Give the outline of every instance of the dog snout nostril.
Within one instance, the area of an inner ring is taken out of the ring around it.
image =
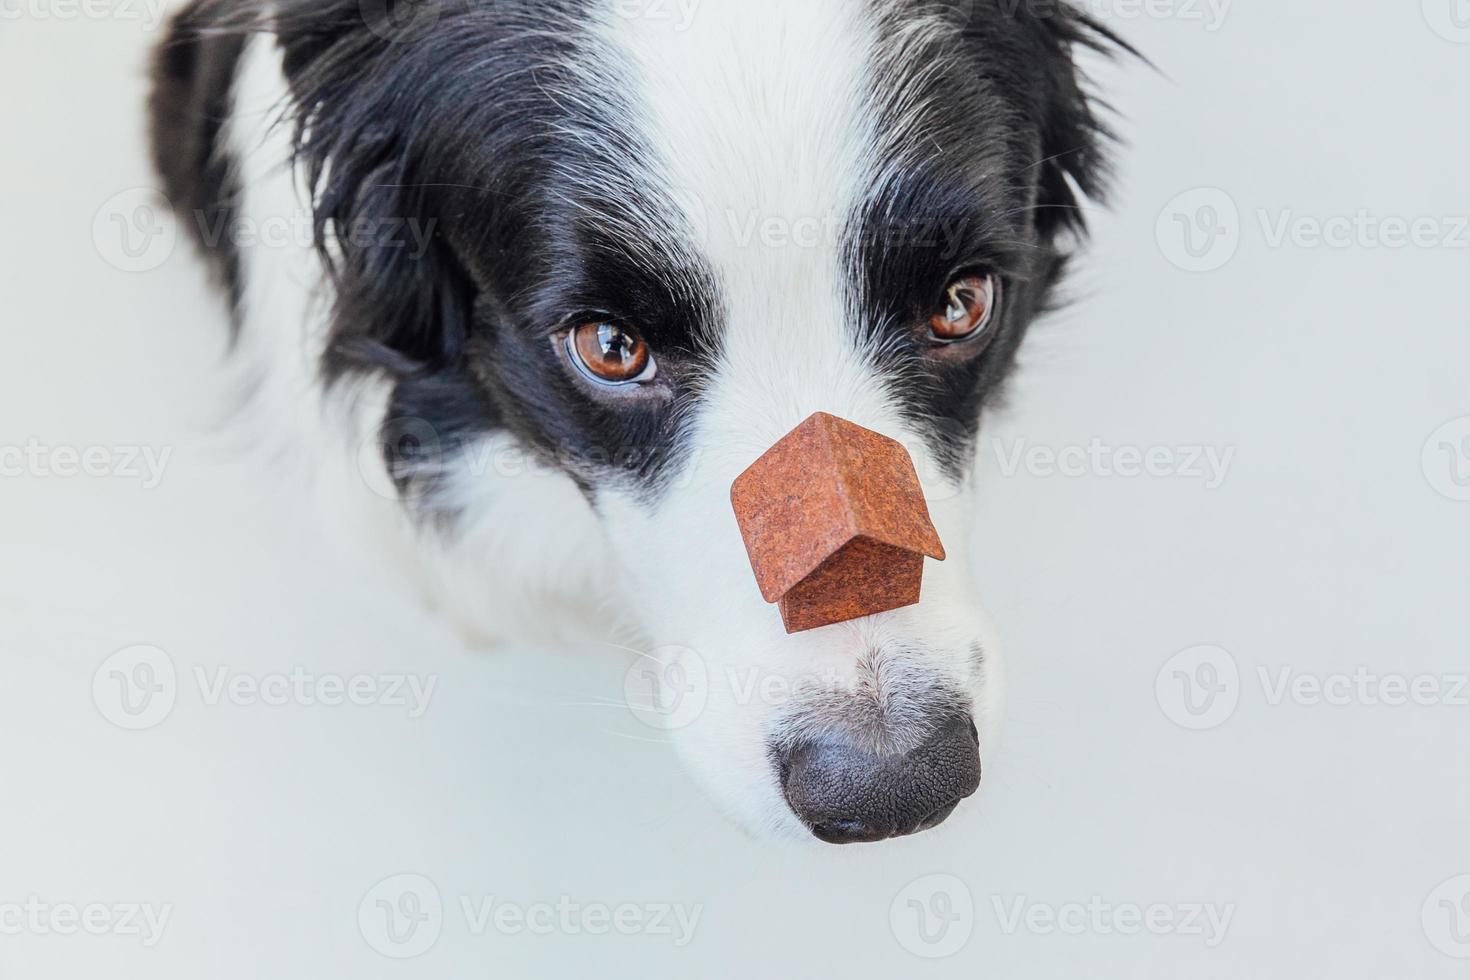
[[[950,720],[922,745],[905,755],[875,756],[838,741],[826,740],[800,744],[782,758],[783,787],[790,806],[817,838],[829,843],[872,842],[932,829],[950,816],[962,800],[978,790],[981,768],[976,731],[969,717]]]
[[[827,843],[838,844],[875,842],[888,838],[888,834],[859,820],[846,819],[829,821],[815,824],[811,828],[814,836]]]

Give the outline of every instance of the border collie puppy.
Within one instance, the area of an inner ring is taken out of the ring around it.
[[[935,826],[979,786],[981,756],[992,749],[1003,688],[1000,655],[967,566],[976,429],[1060,276],[1066,242],[1081,230],[1080,200],[1101,190],[1107,135],[1073,59],[1079,46],[1113,49],[1117,39],[1064,3],[991,0],[292,0],[197,0],[178,16],[157,55],[152,103],[155,156],[176,214],[196,232],[234,312],[236,357],[251,370],[252,404],[279,444],[289,431],[333,515],[352,510],[358,539],[370,536],[468,635],[490,642],[546,633],[616,642],[642,653],[629,681],[659,680],[654,707],[698,780],[746,827],[841,842],[882,840]],[[790,636],[757,588],[730,502],[733,479],[814,412],[827,412],[903,442],[913,458],[950,561],[928,563],[919,605]]]

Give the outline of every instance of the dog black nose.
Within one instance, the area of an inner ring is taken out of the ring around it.
[[[823,841],[836,844],[871,842],[928,830],[945,820],[962,800],[978,790],[981,774],[977,732],[972,721],[966,717],[949,720],[920,746],[904,755],[878,756],[830,739],[797,745],[781,758],[781,773],[788,802],[798,817]]]

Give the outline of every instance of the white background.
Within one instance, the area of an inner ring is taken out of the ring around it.
[[[598,649],[470,655],[440,622],[332,543],[313,512],[230,434],[221,314],[186,247],[148,273],[118,270],[93,220],[114,194],[154,182],[143,149],[144,56],[157,35],[141,4],[68,18],[66,4],[5,0],[0,41],[0,445],[171,447],[163,482],[31,474],[0,479],[0,978],[694,976],[1355,978],[1464,976],[1470,911],[1451,918],[1470,871],[1470,705],[1272,704],[1260,674],[1450,676],[1467,672],[1470,503],[1450,499],[1470,460],[1428,441],[1441,425],[1470,415],[1470,248],[1382,246],[1358,231],[1347,248],[1270,237],[1282,219],[1433,219],[1443,239],[1470,210],[1470,128],[1464,124],[1470,37],[1449,19],[1454,0],[1239,0],[1217,24],[1193,4],[1095,4],[1161,68],[1098,66],[1098,82],[1125,117],[1118,192],[1072,285],[1079,302],[1036,328],[1007,409],[986,423],[979,573],[1008,645],[1011,708],[1003,749],[988,751],[983,791],[938,831],[876,848],[821,849],[747,839],[703,800],[663,740],[620,707],[626,658]],[[206,705],[192,676],[222,666],[255,676],[302,667],[316,674],[411,673],[438,678],[430,710],[417,721],[390,707]],[[692,943],[679,950],[668,935],[472,934],[460,897],[516,903],[703,905]],[[1219,488],[1195,478],[1004,474],[994,447],[1210,447],[1235,454]],[[166,650],[181,681],[173,711],[151,730],[122,731],[93,704],[93,676],[112,653],[142,643]],[[1018,899],[1028,906],[1210,904],[1233,915],[1226,936],[1123,934],[1103,920],[1067,934],[1002,923]],[[445,904],[436,941],[415,961],[380,956],[357,914],[379,881],[403,873],[426,876]],[[139,903],[173,907],[162,941],[4,928],[3,909],[35,899],[51,906]],[[1194,677],[1206,655],[1227,687],[1205,730],[1190,730],[1177,670]],[[1239,215],[1193,273],[1175,213],[1200,230],[1221,193]],[[939,945],[918,939],[910,899],[960,915]]]

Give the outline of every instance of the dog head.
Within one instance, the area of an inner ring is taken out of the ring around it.
[[[1099,190],[1103,135],[1072,58],[1077,45],[1107,45],[1105,33],[1065,5],[979,0],[587,0],[423,3],[396,18],[363,16],[363,3],[315,1],[279,15],[289,77],[302,110],[297,140],[339,292],[330,357],[333,372],[384,371],[394,378],[393,417],[427,419],[435,431],[434,459],[389,442],[390,460],[417,503],[453,525],[452,506],[476,494],[445,459],[491,433],[543,453],[578,491],[575,507],[594,516],[619,608],[642,627],[652,694],[696,776],[746,824],[843,842],[881,839],[933,826],[976,789],[1001,698],[998,653],[966,565],[974,494],[967,478],[981,412],[996,393],[1062,269],[1060,235],[1081,229],[1079,199]],[[819,411],[853,422],[907,447],[950,561],[928,562],[919,604],[792,635],[758,591],[729,500],[733,480],[798,424]],[[405,215],[437,229],[423,255],[352,245],[350,228]]]

